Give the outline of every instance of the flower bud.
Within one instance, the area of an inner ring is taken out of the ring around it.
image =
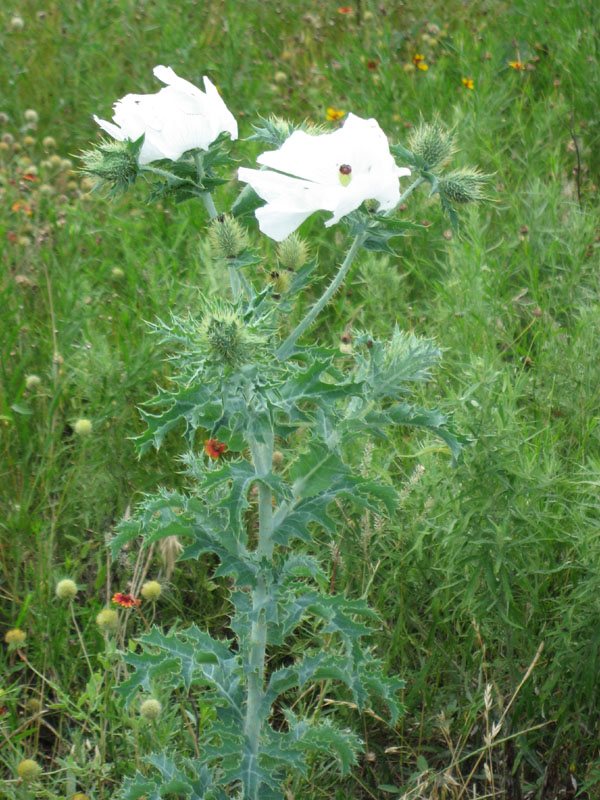
[[[12,31],[21,31],[24,27],[24,21],[20,16],[15,16],[11,18],[9,25]]]
[[[36,761],[32,759],[25,759],[18,764],[17,769],[17,773],[20,778],[25,781],[32,781],[38,778],[42,772],[42,769]]]
[[[144,583],[141,589],[141,594],[143,598],[150,601],[154,601],[158,599],[162,592],[162,585],[157,581],[152,580]]]
[[[31,109],[27,109],[24,113],[24,117],[27,122],[31,124],[36,124],[39,120],[39,115],[35,110]]]
[[[108,185],[112,193],[124,191],[135,181],[139,173],[138,155],[134,145],[130,142],[110,141],[103,140],[96,149],[84,152],[80,157],[83,163],[81,170],[85,175],[99,179],[97,185]],[[65,167],[65,160],[61,160],[60,164],[63,169],[70,169],[72,166],[71,162]]]
[[[299,269],[306,263],[308,256],[308,249],[306,244],[302,238],[294,232],[281,242],[279,244],[277,248],[277,255],[279,262],[283,268],[295,271]]]
[[[284,455],[280,450],[275,450],[272,455],[272,464],[274,468],[279,468],[283,465],[284,461]]]
[[[263,344],[264,338],[250,328],[239,311],[233,306],[220,302],[207,303],[207,308],[201,320],[199,328],[200,338],[203,348],[207,350],[212,357],[231,366],[238,366],[250,360],[258,347]]]
[[[114,280],[119,281],[123,279],[125,274],[123,270],[122,269],[118,267],[114,267],[111,272],[111,275]]]
[[[5,643],[16,646],[21,646],[26,640],[26,634],[19,628],[8,630],[4,637]]]
[[[5,132],[2,136],[2,142],[10,146],[14,143],[14,137],[11,133],[7,132]]]
[[[42,706],[40,700],[35,697],[29,697],[25,702],[25,708],[28,713],[34,714],[40,711]]]
[[[409,137],[409,147],[413,153],[422,159],[427,170],[431,169],[448,160],[455,151],[453,132],[446,130],[437,120],[432,123],[421,122],[411,133]]]
[[[104,609],[96,616],[96,623],[102,632],[113,632],[118,626],[118,612],[113,609]]]
[[[272,270],[270,276],[273,287],[273,295],[274,299],[279,299],[280,296],[288,291],[291,281],[291,271],[286,269],[284,270]]]
[[[57,597],[61,599],[70,599],[74,597],[77,593],[78,589],[76,584],[73,580],[69,579],[62,579],[57,583],[55,591]]]
[[[160,716],[162,709],[162,704],[157,700],[152,698],[144,701],[140,707],[140,713],[142,717],[150,721],[154,721]]]
[[[208,235],[209,241],[213,255],[218,258],[229,259],[234,259],[248,247],[248,236],[246,231],[238,221],[230,215],[223,214],[213,219],[209,227]]]
[[[43,147],[48,150],[52,150],[56,148],[56,143],[55,139],[51,136],[46,136],[42,141]]]
[[[464,168],[453,171],[439,180],[439,190],[442,197],[451,203],[457,203],[462,204],[481,201],[486,199],[486,196],[482,190],[485,183],[489,181],[489,176],[476,169],[470,168]]]
[[[32,374],[27,376],[25,380],[26,388],[29,391],[34,391],[38,389],[41,383],[41,379],[38,375]]]
[[[74,429],[75,433],[80,436],[84,437],[89,435],[92,431],[92,423],[89,419],[81,418],[75,422]]]
[[[0,112],[0,125],[6,125],[9,119],[8,115],[4,112]]]

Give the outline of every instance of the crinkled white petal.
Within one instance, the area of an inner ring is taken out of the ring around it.
[[[187,81],[179,77],[170,67],[159,66],[154,69],[154,75],[167,85],[157,93],[144,95],[130,94],[115,103],[113,116],[114,124],[93,117],[105,131],[119,140],[127,138],[135,140],[144,134],[145,140],[140,153],[140,163],[145,164],[161,158],[176,160],[187,150],[198,148],[206,150],[222,131],[228,132],[233,139],[238,137],[237,123],[212,83],[204,77],[205,93]]]
[[[311,213],[319,209],[332,211],[334,216],[325,223],[329,227],[360,206],[366,199],[378,200],[380,210],[388,210],[396,206],[400,197],[398,178],[411,174],[408,168],[398,167],[390,152],[387,138],[374,118],[365,120],[350,113],[343,127],[331,133],[313,136],[301,131],[294,132],[278,150],[265,152],[256,161],[278,172],[241,168],[238,173],[240,180],[248,182],[268,204],[256,212],[261,230],[278,241],[290,233]],[[340,168],[343,164],[350,167],[349,180],[345,187],[340,180]]]

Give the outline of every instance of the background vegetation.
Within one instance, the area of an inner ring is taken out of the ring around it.
[[[136,406],[149,397],[168,369],[145,323],[170,310],[194,309],[198,292],[225,292],[227,283],[207,258],[202,207],[145,205],[143,186],[113,204],[93,194],[73,169],[77,154],[99,135],[91,114],[109,118],[111,103],[128,92],[157,91],[151,68],[162,62],[197,84],[205,73],[218,85],[245,138],[258,114],[325,122],[328,107],[376,118],[391,140],[405,145],[410,126],[438,115],[458,132],[459,162],[494,173],[493,203],[468,211],[457,236],[426,193],[411,201],[406,213],[426,226],[397,246],[398,257],[361,256],[349,282],[319,322],[318,337],[335,343],[350,323],[386,336],[395,326],[437,339],[446,357],[426,400],[454,412],[456,426],[475,440],[455,469],[441,443],[400,430],[387,447],[365,448],[364,469],[402,487],[403,505],[394,519],[353,518],[339,507],[341,542],[327,557],[337,588],[368,597],[383,620],[374,645],[394,672],[404,676],[406,713],[397,729],[347,706],[348,723],[362,732],[366,753],[352,778],[344,782],[315,762],[310,783],[288,786],[290,798],[471,797],[598,797],[600,792],[599,715],[600,621],[599,262],[600,70],[597,8],[591,0],[349,3],[218,1],[141,2],[110,0],[39,3],[22,1],[0,12],[1,147],[0,152],[0,449],[0,585],[2,633],[20,627],[28,639],[0,651],[0,734],[8,798],[110,798],[144,753],[182,739],[193,750],[195,719],[182,718],[174,696],[160,719],[152,724],[125,712],[112,691],[122,675],[118,655],[152,619],[166,628],[184,620],[218,631],[227,626],[227,585],[211,578],[212,564],[172,563],[176,553],[156,549],[146,561],[133,552],[116,564],[108,563],[106,539],[143,492],[178,480],[171,460],[179,441],[138,462],[130,438],[143,430]],[[101,634],[95,620],[115,591],[135,591],[145,576],[165,583],[164,595],[138,612],[122,611],[117,635]],[[318,246],[324,275],[341,253],[343,228],[326,231],[316,216],[302,229]],[[26,757],[42,764],[45,776],[27,786],[16,778],[16,765]],[[55,583],[66,576],[76,581],[80,591],[72,603],[55,597]],[[343,705],[344,697],[325,684],[304,701]],[[250,165],[257,146],[240,141],[237,156]],[[83,417],[93,422],[90,436],[77,435],[74,422]],[[238,187],[230,184],[218,195],[221,208],[235,196]]]

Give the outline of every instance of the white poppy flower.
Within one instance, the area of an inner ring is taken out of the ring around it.
[[[139,158],[140,165],[165,158],[176,160],[187,150],[198,148],[206,150],[221,132],[227,131],[233,140],[238,136],[237,122],[226,106],[215,87],[208,78],[204,77],[205,93],[179,76],[170,67],[156,66],[152,73],[167,86],[156,93],[142,95],[128,94],[114,104],[113,122],[102,120],[94,115],[95,120],[103,130],[119,141],[127,139],[136,140],[144,133],[145,137]]]
[[[276,241],[282,241],[316,210],[332,211],[334,216],[325,223],[327,227],[333,225],[368,199],[377,199],[381,211],[392,209],[397,205],[400,197],[398,178],[410,174],[410,169],[398,167],[390,153],[388,140],[375,119],[363,119],[350,113],[343,127],[331,133],[314,136],[302,131],[295,131],[278,150],[265,152],[257,158],[258,162],[278,171],[239,168],[238,175],[240,180],[249,183],[254,190],[268,204],[255,211],[261,231]]]

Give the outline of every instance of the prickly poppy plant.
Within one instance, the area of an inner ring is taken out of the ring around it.
[[[338,681],[359,711],[374,708],[393,725],[403,710],[398,695],[403,680],[386,672],[368,640],[378,617],[365,601],[330,591],[331,577],[317,557],[316,539],[336,544],[341,530],[331,511],[336,500],[381,514],[394,514],[396,488],[365,477],[351,460],[357,445],[384,438],[396,427],[416,428],[444,441],[454,461],[465,442],[440,411],[411,404],[411,383],[429,380],[440,354],[433,342],[393,329],[384,341],[363,330],[346,334],[344,353],[310,340],[310,326],[344,280],[352,263],[364,250],[393,252],[389,243],[415,226],[397,212],[421,184],[428,184],[455,223],[455,205],[480,200],[485,177],[475,169],[440,173],[454,150],[454,137],[438,122],[420,125],[406,146],[391,144],[377,122],[349,114],[342,128],[329,133],[276,119],[260,120],[252,137],[270,147],[257,161],[271,170],[240,168],[240,194],[229,210],[218,210],[212,193],[230,178],[229,137],[237,131],[224,104],[207,83],[207,96],[163,67],[158,77],[172,79],[168,93],[130,98],[116,106],[117,142],[106,141],[82,156],[84,168],[112,193],[129,188],[141,174],[152,183],[152,197],[202,201],[207,215],[207,235],[214,258],[229,274],[231,289],[226,297],[199,296],[195,309],[151,324],[172,364],[172,384],[146,403],[142,414],[148,428],[137,440],[140,453],[161,445],[167,433],[177,428],[183,435],[182,463],[188,480],[185,492],[165,489],[145,499],[130,518],[120,524],[110,546],[114,557],[133,540],[144,546],[176,535],[184,547],[180,559],[217,558],[214,575],[229,579],[231,614],[224,632],[217,636],[197,625],[166,632],[155,626],[140,638],[137,649],[122,654],[129,676],[118,688],[127,705],[149,696],[164,698],[181,689],[190,708],[199,701],[212,710],[201,718],[196,753],[158,752],[119,791],[124,800],[177,796],[205,800],[272,800],[285,798],[284,785],[318,759],[334,760],[342,776],[349,772],[361,748],[361,738],[332,714],[295,701],[318,681]],[[326,289],[291,330],[297,299],[320,269],[297,229],[312,214],[323,214],[324,225],[344,225],[349,245]],[[279,242],[275,256],[263,261],[259,248],[263,234]],[[114,603],[134,609],[137,599],[117,593]],[[173,117],[191,123],[185,136],[171,125]],[[205,138],[180,154],[181,148],[199,130]],[[302,625],[302,654],[289,647]],[[258,286],[257,273],[269,275],[269,285]]]

